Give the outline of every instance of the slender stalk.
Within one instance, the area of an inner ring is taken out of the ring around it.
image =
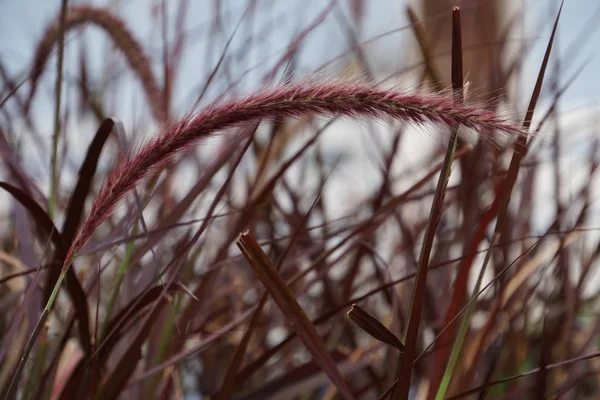
[[[400,354],[399,361],[401,366],[399,369],[399,384],[395,399],[400,400],[408,398],[408,392],[410,388],[410,380],[412,373],[412,367],[415,356],[415,350],[418,333],[418,329],[410,329],[412,324],[418,323],[421,313],[423,296],[418,294],[423,292],[425,287],[430,255],[432,249],[436,231],[442,211],[444,202],[447,184],[450,178],[452,161],[454,160],[454,155],[458,141],[458,130],[456,127],[453,132],[444,160],[443,166],[437,186],[426,229],[424,242],[420,253],[413,291],[408,319],[409,320],[403,337],[406,350],[410,346],[411,350]]]
[[[494,246],[490,246],[486,253],[485,258],[476,283],[474,291],[475,295],[472,301],[471,300],[461,323],[457,336],[452,348],[449,360],[437,393],[435,399],[436,400],[445,400],[448,389],[465,342],[466,336],[469,329],[473,313],[475,310],[476,300],[480,292],[484,274],[487,266],[491,257],[491,250]],[[493,234],[492,244],[495,245],[499,236],[497,232]]]
[[[398,384],[392,391],[391,398],[399,400],[408,399],[413,365],[416,353],[416,344],[418,336],[422,304],[425,293],[425,288],[430,256],[437,227],[442,213],[445,196],[458,141],[458,132],[459,124],[455,124],[453,128],[435,193],[418,262],[414,286],[404,338],[405,351],[398,360],[399,365]],[[454,102],[459,106],[463,101],[463,81],[462,44],[460,22],[460,11],[458,7],[453,7],[453,22],[452,75],[454,95]]]
[[[435,400],[443,400],[446,396],[454,371],[462,350],[471,321],[472,315],[475,309],[476,301],[480,293],[480,289],[484,273],[491,257],[492,250],[497,244],[506,223],[511,194],[517,178],[521,162],[527,153],[528,148],[527,135],[518,138],[506,178],[504,186],[501,187],[500,198],[500,204],[495,229],[482,266],[476,285],[474,292],[475,294],[469,303],[467,311],[462,321],[455,341],[453,345],[450,357],[436,396]],[[541,89],[555,34],[562,8],[561,4],[546,51],[542,65],[523,125],[523,129],[527,132],[530,126],[533,115]]]
[[[61,123],[60,119],[61,112],[62,90],[63,72],[64,50],[65,23],[66,19],[68,0],[62,0],[61,11],[59,26],[58,55],[57,53],[57,74],[55,86],[55,98],[54,121],[54,130],[52,138],[52,148],[50,168],[51,168],[51,175],[50,194],[48,210],[50,217],[53,217],[57,200],[58,182],[58,145],[61,128]]]

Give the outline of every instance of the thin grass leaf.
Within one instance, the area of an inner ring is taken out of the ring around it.
[[[230,363],[219,391],[215,396],[215,400],[225,400],[229,398],[236,388],[240,386],[242,382],[236,379],[237,375],[238,369],[242,364],[243,358],[253,333],[256,329],[258,325],[262,311],[268,299],[268,292],[264,292],[259,300],[257,308],[253,314],[251,319],[238,346]]]
[[[97,398],[101,400],[115,399],[122,393],[128,381],[135,370],[139,361],[142,356],[142,346],[150,332],[153,324],[163,308],[169,304],[165,296],[161,296],[156,300],[152,309],[147,315],[143,323],[133,341],[127,348],[124,354],[120,357],[116,366],[113,370],[107,377],[99,392]],[[161,286],[161,295],[165,289]]]
[[[305,393],[318,393],[320,388],[328,379],[317,362],[311,361],[293,369],[284,375],[273,380],[262,387],[244,396],[237,398],[240,400],[261,400],[275,397],[284,399],[301,397]],[[361,367],[361,362],[357,362],[349,361],[346,355],[338,351],[334,351],[330,354],[334,361],[343,365],[348,372],[352,372]]]
[[[91,357],[81,359],[78,363],[63,389],[62,394],[64,399],[72,398],[78,394],[87,393],[91,388],[90,384],[92,376],[90,369],[92,367],[100,371],[104,370],[107,360],[114,352],[116,346],[127,332],[126,326],[139,318],[142,313],[150,306],[161,299],[165,289],[163,286],[154,286],[140,295],[124,306],[120,312],[113,318],[107,329],[107,333],[103,339],[95,348],[95,352]],[[186,293],[190,291],[179,283],[173,283],[167,290],[168,295],[178,291]]]
[[[0,181],[0,187],[10,193],[23,207],[29,211],[36,223],[36,228],[42,232],[44,236],[48,237],[50,241],[56,244],[61,240],[61,236],[47,212],[34,200],[24,191],[14,186],[9,183]]]
[[[123,332],[123,327],[132,319],[133,319],[145,309],[159,299],[165,288],[161,285],[153,287],[141,294],[124,306],[120,312],[115,315],[108,326],[105,340],[98,346],[98,350],[103,354],[107,355],[113,352],[113,348],[120,339]],[[180,291],[189,295],[195,300],[197,300],[182,283],[175,282],[167,289],[167,293],[170,294],[175,291]]]

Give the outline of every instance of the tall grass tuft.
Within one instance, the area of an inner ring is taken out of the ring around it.
[[[497,0],[451,2],[420,0],[401,9],[364,0],[315,2],[262,0],[201,2],[157,0],[152,5],[128,1],[107,7],[64,1],[50,22],[30,16],[42,28],[22,66],[0,48],[0,187],[4,194],[0,216],[0,397],[7,399],[234,399],[423,399],[598,398],[599,317],[597,276],[600,253],[596,204],[599,141],[592,107],[566,115],[564,99],[586,71],[586,44],[598,39],[595,9],[572,43],[567,40],[557,0],[543,0],[557,7],[541,15],[531,35],[516,35],[538,4],[512,14]],[[54,138],[44,136],[50,131],[44,108],[54,109]],[[100,31],[93,41],[79,31],[90,27]],[[566,6],[588,11],[584,2]],[[40,95],[48,87],[55,96]]]

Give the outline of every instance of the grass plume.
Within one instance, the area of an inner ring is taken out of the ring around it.
[[[511,134],[522,134],[520,130],[491,112],[474,107],[457,106],[450,98],[407,94],[388,89],[382,89],[370,84],[352,83],[341,81],[322,82],[314,81],[300,81],[292,84],[259,90],[248,95],[234,98],[209,106],[194,116],[165,126],[154,138],[136,152],[124,158],[106,180],[93,204],[89,215],[70,250],[68,260],[87,242],[99,225],[111,215],[119,201],[143,178],[161,172],[175,161],[175,157],[203,139],[218,131],[251,121],[287,117],[297,117],[307,114],[315,114],[333,116],[393,118],[414,124],[439,123],[451,126],[459,124],[474,129],[498,131]]]

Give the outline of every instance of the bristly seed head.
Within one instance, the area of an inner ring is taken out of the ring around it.
[[[261,89],[243,96],[239,96],[210,105],[195,115],[176,122],[165,124],[155,137],[138,150],[125,157],[107,178],[93,204],[89,215],[71,248],[69,257],[73,256],[89,239],[98,226],[112,214],[118,202],[143,178],[160,172],[173,163],[176,156],[185,151],[202,139],[208,137],[218,131],[252,121],[315,114],[330,116],[368,117],[375,118],[389,117],[416,124],[423,124],[427,122],[446,124],[452,126],[459,125],[476,129],[489,135],[493,132],[520,135],[522,131],[485,109],[455,105],[450,97],[404,93],[394,90],[380,88],[373,84],[335,80],[327,82],[308,80],[302,80],[289,84]]]

